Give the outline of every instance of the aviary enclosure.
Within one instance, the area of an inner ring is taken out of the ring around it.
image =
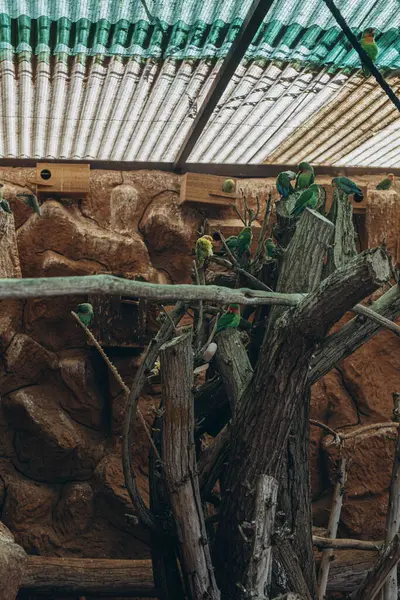
[[[357,3],[358,15],[344,1],[280,2],[211,3],[182,5],[139,2],[59,3],[27,8],[22,2],[2,6],[0,210],[0,548],[1,598],[158,598],[162,600],[374,600],[394,600],[399,597],[397,569],[400,558],[400,390],[398,356],[400,202],[398,194],[398,57],[394,24],[400,23],[400,9],[391,6],[385,21],[381,2]],[[344,374],[344,363],[374,340],[370,369],[378,371],[386,409],[366,412],[363,383]],[[341,420],[336,420],[340,393],[350,397]],[[331,373],[341,382],[339,394],[332,391]],[[354,524],[363,510],[365,532]],[[323,400],[311,396],[318,384]]]

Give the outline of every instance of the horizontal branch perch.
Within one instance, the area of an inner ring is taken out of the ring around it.
[[[157,598],[157,593],[154,586],[151,561],[145,560],[123,560],[68,558],[59,558],[40,556],[29,556],[26,569],[21,588],[24,593],[42,594],[79,594],[114,595],[147,598]]]
[[[130,280],[109,275],[92,275],[88,276],[54,277],[48,278],[0,279],[0,299],[20,299],[38,297],[96,294],[101,295],[105,294],[137,297],[160,301],[209,301],[226,304],[233,303],[256,305],[263,304],[280,304],[288,306],[296,306],[305,296],[301,294],[282,294],[249,289],[247,288],[233,289],[211,285],[207,286],[197,286],[186,284],[159,284]]]
[[[327,549],[348,550],[355,550],[376,551],[380,549],[383,545],[383,541],[370,541],[351,539],[341,538],[343,539],[334,539],[313,535],[313,545],[321,550]]]
[[[371,309],[365,306],[359,304],[351,310],[359,315],[364,316],[374,321],[380,325],[393,332],[400,337],[400,328],[397,324],[390,320],[380,315]]]

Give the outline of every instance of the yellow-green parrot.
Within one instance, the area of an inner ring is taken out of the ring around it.
[[[394,174],[389,173],[391,174],[388,174],[387,178],[383,179],[376,187],[377,190],[387,190],[391,189],[394,183],[395,179],[395,178]]]
[[[305,162],[301,162],[298,168],[298,172],[296,178],[296,186],[295,184],[296,189],[307,189],[310,185],[314,183],[315,176],[314,175],[314,171],[313,167],[309,164]]]
[[[199,267],[202,268],[207,260],[213,255],[213,238],[208,235],[204,235],[197,240],[196,244],[195,251],[197,262]]]
[[[251,227],[244,227],[237,237],[237,254],[238,258],[241,258],[246,250],[250,248],[252,240],[252,232]]]
[[[222,188],[223,192],[228,193],[233,193],[235,190],[236,185],[234,180],[230,179],[226,179],[223,184]]]
[[[89,326],[89,325],[92,320],[94,316],[93,306],[89,303],[82,303],[78,305],[77,310],[77,314],[80,320],[85,326]]]
[[[266,256],[269,258],[275,258],[277,254],[276,246],[272,238],[267,238],[265,244]]]
[[[375,63],[377,57],[379,52],[379,49],[375,41],[375,32],[373,28],[368,28],[363,32],[361,40],[361,45],[364,50],[374,63]],[[365,76],[366,77],[370,76],[370,72],[366,66],[362,65],[362,69]]]

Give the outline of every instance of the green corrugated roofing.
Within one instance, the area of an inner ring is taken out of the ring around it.
[[[78,54],[154,58],[196,59],[219,58],[226,55],[251,4],[251,0],[146,0],[150,14],[158,16],[153,22],[149,20],[141,0],[0,0],[0,48],[4,51],[77,55]],[[276,0],[247,53],[247,59],[264,59],[323,65],[335,68],[353,68],[359,65],[358,55],[350,46],[328,10],[321,0]],[[400,0],[337,0],[337,5],[353,30],[358,33],[367,26],[372,26],[377,30],[380,49],[378,67],[400,68]]]

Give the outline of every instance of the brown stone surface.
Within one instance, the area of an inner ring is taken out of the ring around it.
[[[70,313],[85,296],[0,301],[0,516],[27,552],[46,555],[110,558],[148,557],[148,539],[143,528],[126,519],[126,514],[134,514],[124,482],[119,454],[126,399],[119,386]],[[196,236],[203,220],[233,218],[231,209],[208,209],[179,203],[179,175],[154,171],[91,171],[89,194],[84,198],[67,201],[45,200],[41,219],[14,197],[27,189],[35,169],[0,168],[0,182],[14,212],[19,257],[23,276],[66,276],[107,272],[137,276],[156,282],[189,282]],[[400,339],[386,331],[367,343],[312,388],[312,417],[333,427],[347,430],[355,425],[391,419],[392,392],[399,389]],[[391,432],[360,440],[352,451],[340,530],[341,535],[378,539],[383,533],[394,444]],[[367,178],[370,202],[365,216],[368,243],[371,247],[385,240],[394,257],[399,258],[400,203],[396,192],[374,192],[375,181]],[[337,451],[327,446],[323,430],[311,427],[312,482],[315,524],[327,525]],[[141,423],[137,422],[134,434],[133,462],[138,485],[144,500],[148,503],[147,464],[149,445]],[[130,385],[142,358],[139,349],[106,349],[125,382]],[[259,194],[263,213],[268,192],[277,200],[274,179],[239,181],[253,211]],[[150,427],[159,398],[150,387],[143,392],[139,407]]]

